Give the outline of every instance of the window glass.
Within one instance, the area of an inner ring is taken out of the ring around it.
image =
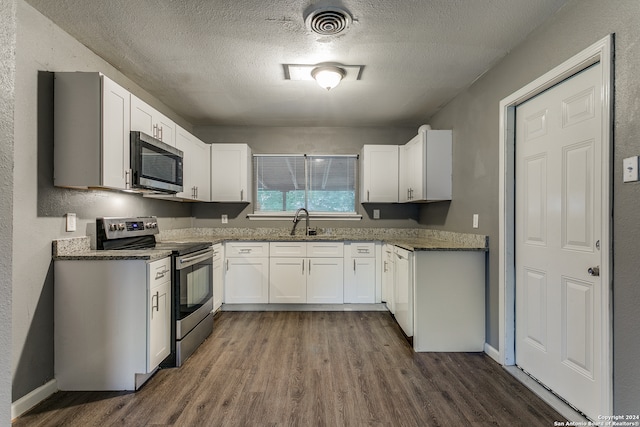
[[[357,156],[303,156],[281,155],[254,155],[255,203],[255,213],[292,213],[303,207],[312,212],[339,213],[354,213],[355,209]]]

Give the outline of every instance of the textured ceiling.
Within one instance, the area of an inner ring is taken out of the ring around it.
[[[39,11],[194,125],[339,126],[419,126],[523,40],[534,29],[559,9],[567,0],[397,0],[391,1],[345,0],[341,3],[303,0],[181,0],[25,0]],[[364,66],[361,80],[344,81],[329,93],[310,81],[286,81],[282,64],[315,64],[324,62]],[[354,21],[348,31],[336,36],[320,36],[305,28],[304,17],[309,8],[340,5],[351,11]]]

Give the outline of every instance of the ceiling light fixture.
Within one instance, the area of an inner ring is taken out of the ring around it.
[[[336,87],[346,75],[346,71],[342,68],[334,66],[320,66],[315,68],[311,71],[311,75],[316,81],[320,86],[328,91]]]

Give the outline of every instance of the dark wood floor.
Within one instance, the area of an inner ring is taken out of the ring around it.
[[[181,368],[160,370],[139,392],[58,392],[15,421],[12,426],[163,426],[371,426],[551,426],[562,417],[523,386],[486,355],[477,353],[414,353],[390,314],[385,312],[223,312],[216,317],[213,334]]]

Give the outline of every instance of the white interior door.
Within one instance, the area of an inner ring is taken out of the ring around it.
[[[601,65],[598,63],[533,98],[516,108],[516,193],[515,230],[516,252],[516,364],[594,420],[601,414],[601,353],[608,345],[602,346],[601,281],[594,269],[599,267],[603,258],[599,244],[603,230],[601,214],[602,174]]]

